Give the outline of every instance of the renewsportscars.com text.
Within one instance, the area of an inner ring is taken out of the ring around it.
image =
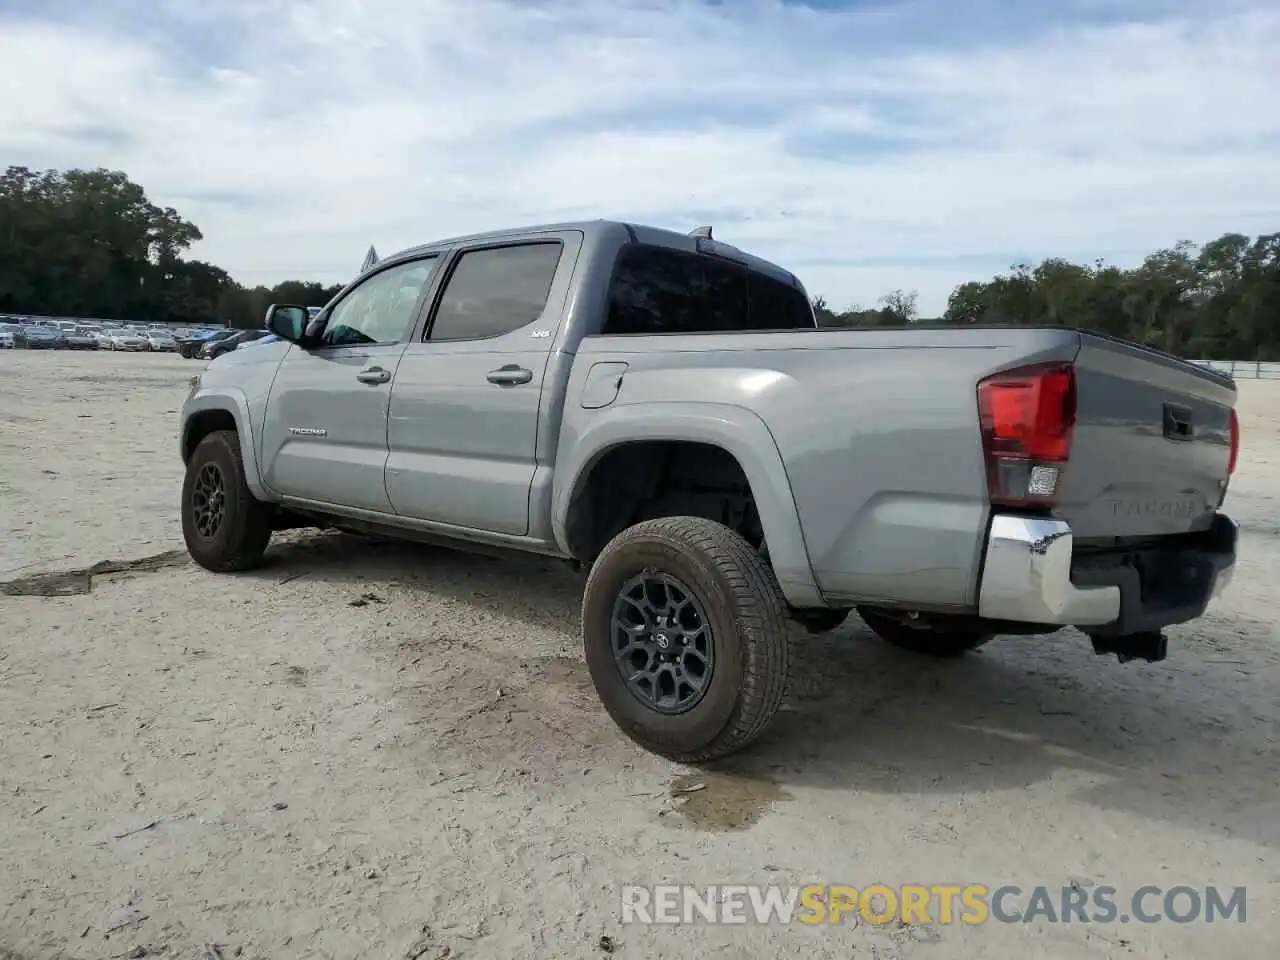
[[[1126,895],[1109,885],[1063,887],[967,884],[911,884],[894,887],[877,883],[863,888],[843,884],[783,887],[770,885],[704,885],[630,885],[622,888],[621,922],[649,924],[836,924],[860,921],[872,924],[896,922],[924,924],[1045,923],[1124,924],[1246,922],[1248,891],[1244,888],[1142,885]]]

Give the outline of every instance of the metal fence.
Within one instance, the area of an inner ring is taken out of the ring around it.
[[[1236,379],[1249,379],[1280,380],[1280,362],[1229,360],[1192,360],[1191,362],[1208,367],[1212,369],[1226,373]]]

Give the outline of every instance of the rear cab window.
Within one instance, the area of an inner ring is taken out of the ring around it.
[[[603,335],[674,333],[715,333],[816,328],[811,305],[803,291],[769,275],[720,257],[644,244],[632,244],[624,247],[618,256],[610,286]]]

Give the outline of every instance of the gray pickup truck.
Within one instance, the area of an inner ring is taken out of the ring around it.
[[[817,329],[807,292],[791,273],[712,238],[706,227],[687,235],[618,222],[590,222],[490,233],[415,247],[368,267],[313,319],[301,306],[272,305],[266,323],[283,341],[225,354],[195,378],[181,414],[182,525],[191,556],[210,571],[236,571],[258,563],[274,530],[309,525],[480,548],[510,548],[563,558],[589,569],[581,615],[586,662],[603,705],[625,733],[651,751],[692,763],[732,753],[757,737],[780,706],[797,637],[837,627],[854,609],[883,640],[921,655],[956,656],[999,634],[1044,634],[1072,625],[1090,636],[1097,652],[1156,661],[1165,655],[1164,627],[1198,617],[1228,580],[1235,561],[1237,526],[1219,511],[1239,449],[1231,379],[1137,345],[1065,328]]]

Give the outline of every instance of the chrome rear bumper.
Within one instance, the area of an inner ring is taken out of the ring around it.
[[[1100,559],[1096,554],[1073,563],[1073,536],[1068,522],[999,514],[992,518],[979,595],[979,615],[988,619],[1097,629],[1093,632],[1121,635],[1159,629],[1201,616],[1210,600],[1222,592],[1234,573],[1238,525],[1219,513],[1208,530],[1169,539],[1169,544],[1143,547],[1139,561],[1120,555]]]
[[[992,520],[983,569],[979,601],[979,616],[992,619],[1060,625],[1105,625],[1120,617],[1121,595],[1118,586],[1079,588],[1071,582],[1072,536],[1070,525],[1064,521],[1039,519],[997,514]]]

